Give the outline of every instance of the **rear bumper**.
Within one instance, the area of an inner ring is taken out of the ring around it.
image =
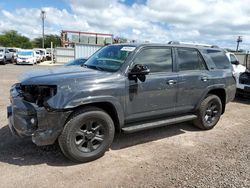
[[[39,107],[32,103],[23,100],[23,98],[18,96],[19,97],[12,98],[12,104],[7,107],[8,126],[13,135],[16,135],[20,137],[31,137],[33,142],[37,145],[49,145],[54,143],[60,134],[63,129],[66,120],[71,112],[72,111],[60,112],[55,111],[51,112],[47,111],[44,107]]]

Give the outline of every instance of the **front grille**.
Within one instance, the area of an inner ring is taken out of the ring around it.
[[[241,74],[239,78],[239,83],[241,84],[250,85],[250,72],[245,72]]]

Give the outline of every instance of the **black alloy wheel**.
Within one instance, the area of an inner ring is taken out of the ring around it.
[[[85,152],[91,152],[97,149],[103,142],[105,138],[105,130],[103,125],[102,122],[95,119],[91,119],[87,121],[84,124],[77,129],[76,128],[75,137],[75,142],[76,146],[80,151]]]
[[[194,120],[194,125],[201,129],[206,130],[212,129],[217,123],[219,120],[222,113],[222,103],[220,98],[216,95],[209,94],[202,102],[197,112],[197,119]]]
[[[112,119],[106,112],[99,108],[95,107],[85,107],[74,112],[66,123],[62,132],[58,139],[59,144],[62,151],[65,156],[71,160],[75,162],[86,162],[94,160],[102,156],[111,145],[114,137],[115,131],[114,123]]]

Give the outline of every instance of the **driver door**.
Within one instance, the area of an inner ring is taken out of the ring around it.
[[[137,81],[127,79],[126,84],[127,95],[126,96],[126,116],[125,121],[128,122],[143,119],[143,120],[163,116],[165,117],[174,113],[175,112],[177,88],[176,86],[178,77],[176,73],[177,72],[173,72],[173,62],[172,49],[169,47],[146,47],[139,51],[135,56],[133,60],[132,66],[138,64],[146,65],[150,69],[150,73],[146,77],[145,81],[140,81],[138,78]]]

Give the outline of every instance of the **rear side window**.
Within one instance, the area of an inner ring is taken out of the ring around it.
[[[172,57],[171,48],[159,47],[155,48],[147,48],[142,50],[135,58],[133,62],[135,63],[133,64],[140,64],[147,65],[147,66],[150,70],[150,72],[172,72]]]
[[[205,70],[206,68],[205,62],[204,61],[199,53],[196,49],[182,48],[177,48],[178,58],[179,71],[197,70]]]
[[[217,69],[231,69],[231,66],[229,61],[225,54],[221,51],[217,50],[213,50],[207,49],[209,50],[206,50],[208,54],[214,63]]]

